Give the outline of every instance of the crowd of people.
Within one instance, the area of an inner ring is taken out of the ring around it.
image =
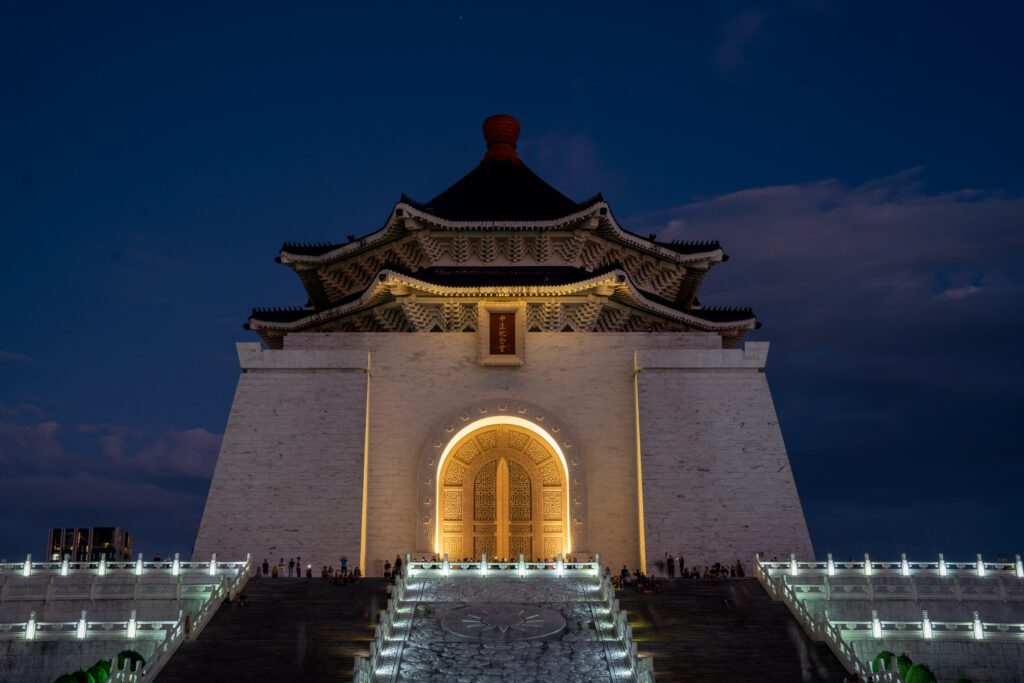
[[[614,586],[621,589],[632,588],[642,592],[657,592],[665,588],[664,580],[678,578],[692,580],[715,581],[732,578],[744,578],[747,570],[739,559],[734,564],[716,563],[702,567],[696,566],[689,568],[685,566],[685,560],[682,555],[674,556],[666,553],[665,558],[654,563],[657,575],[651,577],[638,569],[631,572],[625,564],[618,574],[611,576],[611,581]],[[611,575],[610,568],[606,567],[604,573]]]
[[[287,577],[302,578],[304,574],[306,578],[312,578],[312,569],[311,565],[307,565],[304,571],[301,562],[301,557],[290,558],[286,564],[282,556],[277,564],[271,565],[266,557],[262,563],[256,566],[256,577],[281,578]]]

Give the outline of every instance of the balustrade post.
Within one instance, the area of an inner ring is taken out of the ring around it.
[[[32,555],[28,554],[24,563],[22,573],[23,577],[30,577],[31,573]],[[1017,559],[1019,564],[1020,560],[1020,556],[1018,554]]]
[[[939,553],[939,572],[940,576],[945,577],[948,575],[948,568],[943,553]]]
[[[442,576],[446,577],[450,576],[450,565],[449,558],[447,553],[444,553],[442,561],[442,566],[441,570],[442,572]]]
[[[1017,578],[1024,579],[1024,562],[1022,562],[1022,557],[1019,553],[1015,557],[1015,574]]]

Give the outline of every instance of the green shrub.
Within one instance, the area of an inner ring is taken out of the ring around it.
[[[77,671],[72,673],[73,679],[76,683],[97,683],[95,677],[91,674],[84,670],[80,669]]]
[[[141,654],[133,650],[123,650],[117,654],[118,670],[123,670],[125,667],[125,661],[129,662],[129,671],[136,671],[145,664],[145,659]]]
[[[95,678],[96,683],[104,683],[108,680],[112,664],[111,660],[100,660],[87,671]]]
[[[885,671],[889,671],[895,654],[887,650],[883,650],[877,654],[872,663],[872,671],[877,673],[883,670],[883,664]]]
[[[897,666],[900,677],[906,679],[909,671],[913,666],[913,662],[909,656],[904,653],[897,658]]]
[[[70,674],[65,674],[56,679],[55,683],[76,683],[76,679],[74,675]]]
[[[909,670],[905,678],[905,683],[936,683],[936,679],[934,675],[927,666],[920,664],[914,664]]]

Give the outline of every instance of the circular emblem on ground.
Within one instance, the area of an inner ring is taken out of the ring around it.
[[[505,604],[473,605],[449,611],[441,617],[442,626],[446,631],[462,637],[475,640],[505,642],[540,638],[557,633],[565,627],[567,621],[556,611],[531,605]]]

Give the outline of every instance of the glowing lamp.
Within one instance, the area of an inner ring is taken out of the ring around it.
[[[143,575],[143,558],[142,553],[139,553],[136,563],[135,568],[135,573],[138,577]]]
[[[922,611],[922,631],[924,639],[933,639],[933,630],[931,622],[929,618],[927,610]]]
[[[864,576],[872,576],[873,570],[869,553],[864,553]]]
[[[985,568],[981,553],[976,555],[976,564],[977,574],[980,578],[985,576]]]
[[[836,569],[832,553],[828,553],[827,558],[827,576],[835,576],[836,572]]]
[[[78,622],[76,632],[76,638],[80,640],[85,639],[86,635],[87,628],[86,615],[87,614],[85,610],[81,611],[81,616]]]
[[[901,563],[900,567],[901,575],[905,577],[910,577],[910,569],[906,554],[907,553],[901,553]]]
[[[877,610],[872,610],[872,634],[873,638],[878,639],[882,638],[882,628],[881,623],[878,616]]]

